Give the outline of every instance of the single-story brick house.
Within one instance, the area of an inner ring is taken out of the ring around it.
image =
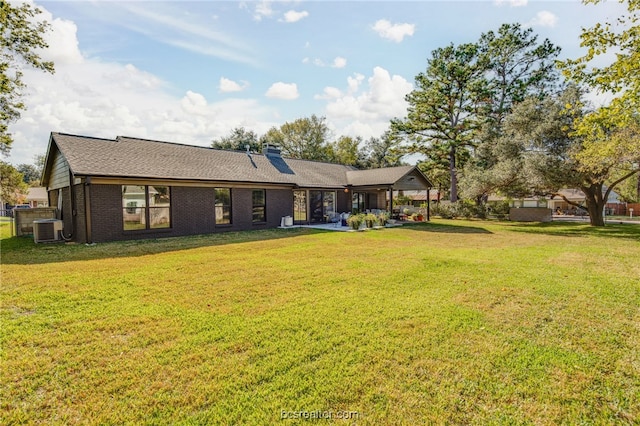
[[[284,216],[292,216],[296,224],[324,223],[337,213],[378,209],[391,210],[393,190],[427,190],[433,185],[414,165],[360,171],[350,166],[281,157],[279,149],[267,146],[262,154],[226,150],[126,137],[105,139],[59,133],[51,133],[41,185],[47,188],[49,206],[57,207],[64,224],[64,237],[77,242],[97,242],[175,236],[279,227]]]

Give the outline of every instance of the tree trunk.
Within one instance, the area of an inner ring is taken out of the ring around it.
[[[450,148],[449,157],[449,167],[451,184],[450,197],[450,201],[453,203],[458,202],[457,185],[456,158],[455,157],[456,152],[455,145],[452,144]]]
[[[604,217],[603,212],[607,201],[604,197],[602,189],[602,184],[593,184],[588,187],[581,187],[582,191],[585,192],[587,208],[589,215],[591,226],[605,226]]]

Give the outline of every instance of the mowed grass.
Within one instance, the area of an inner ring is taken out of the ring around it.
[[[640,424],[640,226],[614,224],[600,230],[576,223],[530,224],[437,220],[430,223],[359,233],[324,232],[305,229],[264,231],[94,245],[35,245],[28,239],[2,239],[0,423],[5,424],[351,424],[374,425],[457,424]]]

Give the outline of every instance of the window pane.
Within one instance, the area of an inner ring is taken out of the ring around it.
[[[307,214],[306,195],[306,191],[294,191],[294,221],[300,222],[307,221]]]
[[[266,222],[266,213],[265,215],[266,210],[265,206],[266,200],[265,190],[253,190],[252,194],[253,206],[253,222]]]
[[[138,207],[146,207],[146,201],[145,188],[144,186],[124,185],[122,188],[122,195],[123,207],[133,208]]]
[[[145,193],[145,186],[124,185],[122,189],[123,221],[123,230],[131,230],[144,229],[146,228],[145,213],[146,200]]]
[[[264,207],[254,207],[253,210],[253,222],[266,222],[265,209]]]
[[[335,212],[335,192],[324,192],[324,210],[325,210],[324,214],[329,217],[333,215]]]
[[[149,207],[170,207],[170,194],[169,187],[163,186],[149,186]]]
[[[231,190],[228,188],[219,188],[215,190],[215,208],[214,212],[216,224],[231,224]]]
[[[150,228],[154,229],[163,228],[170,228],[170,207],[154,207],[149,209]]]
[[[256,206],[264,206],[265,204],[265,191],[263,190],[254,190],[253,193],[253,205]]]

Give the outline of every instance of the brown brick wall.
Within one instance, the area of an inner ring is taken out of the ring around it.
[[[230,231],[271,228],[279,226],[282,217],[293,214],[293,194],[291,190],[277,190],[271,189],[266,191],[267,223],[252,224],[252,188],[232,188],[232,225],[215,226],[214,217],[214,188],[178,187],[171,187],[171,229],[156,230],[123,231],[121,185],[91,185],[92,238],[94,242],[168,237]]]
[[[551,222],[552,218],[552,210],[547,208],[537,207],[524,207],[522,208],[511,208],[509,214],[509,218],[511,221],[522,222]]]

